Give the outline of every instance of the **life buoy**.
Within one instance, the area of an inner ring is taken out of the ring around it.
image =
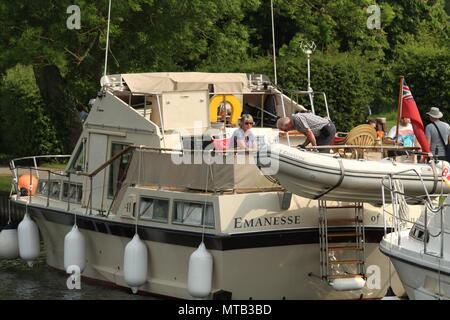
[[[25,175],[20,176],[18,181],[18,185],[19,191],[19,193],[20,191],[22,196],[28,196],[29,194],[28,192],[31,188],[31,195],[35,195],[38,184],[38,178],[33,175],[27,174],[23,174]]]
[[[229,94],[227,95],[216,95],[211,98],[210,103],[210,118],[211,122],[217,122],[217,112],[219,105],[223,102],[228,102],[231,106],[231,117],[230,122],[232,125],[236,125],[239,118],[242,112],[242,106],[238,98],[234,95]]]

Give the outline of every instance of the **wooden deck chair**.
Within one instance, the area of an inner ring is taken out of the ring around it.
[[[338,143],[338,145],[349,145],[368,146],[374,146],[377,138],[377,134],[375,129],[372,125],[364,124],[356,127],[351,130],[347,135],[343,141]],[[352,149],[350,155],[346,155],[349,150],[344,150],[344,157],[359,158],[363,158],[364,154],[364,150],[362,149]]]

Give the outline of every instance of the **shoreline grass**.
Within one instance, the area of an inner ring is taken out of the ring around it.
[[[9,192],[11,189],[12,176],[7,174],[0,174],[0,191],[4,191]]]
[[[394,126],[396,125],[397,119],[397,111],[389,111],[391,112],[386,112],[377,114],[373,114],[367,118],[369,119],[386,118],[386,126],[387,132]]]

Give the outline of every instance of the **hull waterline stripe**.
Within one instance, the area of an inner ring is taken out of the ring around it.
[[[307,227],[307,228],[276,230],[272,230],[257,232],[244,232],[237,234],[226,235],[204,234],[204,240],[205,244],[208,249],[219,250],[223,251],[229,250],[292,245],[307,244],[319,244],[319,231],[318,227]],[[142,240],[186,246],[197,248],[202,239],[202,233],[189,231],[160,228],[153,226],[141,226],[138,226],[138,233]],[[131,239],[134,235],[135,229],[135,224],[121,222],[90,216],[77,215],[77,222],[78,228]],[[50,222],[68,226],[72,226],[74,222],[74,214],[48,208],[36,207],[29,205],[28,209],[32,216]],[[366,227],[366,241],[369,243],[379,243],[384,235],[384,226]],[[349,231],[355,229],[350,226],[345,227],[331,228],[329,230],[342,231]],[[354,242],[354,237],[348,237],[329,242]],[[20,206],[24,205],[16,203]]]

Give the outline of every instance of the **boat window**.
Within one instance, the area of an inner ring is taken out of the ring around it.
[[[58,181],[52,181],[50,184],[50,197],[52,198],[59,199],[60,193],[61,183]]]
[[[48,181],[46,180],[39,180],[38,185],[36,192],[38,194],[47,195],[48,193]]]
[[[110,166],[109,174],[108,197],[112,199],[120,188],[126,174],[126,169],[127,169],[131,154],[129,151],[122,155],[122,156],[115,160],[113,162]],[[117,143],[113,142],[111,146],[111,158],[113,157],[123,150],[128,147],[128,144],[121,143]]]
[[[72,162],[69,168],[69,171],[84,171],[85,165],[85,151],[86,139],[83,139],[79,146],[73,161]]]
[[[140,205],[139,216],[140,218],[148,220],[152,220],[160,222],[167,222],[168,220],[169,200],[165,199],[159,199],[153,198],[141,197],[140,201]]]
[[[173,223],[179,223],[194,226],[201,226],[205,225],[205,227],[214,228],[215,226],[213,205],[211,203],[207,203],[180,201],[175,201]]]
[[[411,237],[415,239],[420,241],[424,241],[425,235],[425,230],[422,228],[417,226],[413,226],[411,229],[410,234]],[[427,242],[429,241],[429,237],[428,234],[425,241]]]
[[[256,135],[256,141],[258,148],[259,149],[263,149],[267,147],[266,145],[265,138],[266,137],[258,135],[257,137]]]
[[[62,196],[63,200],[69,201],[73,203],[81,203],[82,193],[82,184],[76,183],[72,183],[64,182],[63,187],[63,194]]]

